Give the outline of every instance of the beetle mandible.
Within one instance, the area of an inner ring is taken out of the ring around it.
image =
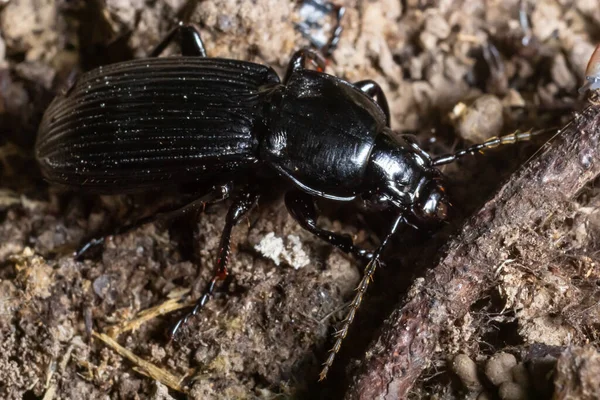
[[[232,229],[257,202],[267,178],[289,181],[295,188],[285,194],[285,203],[291,215],[303,228],[344,251],[368,262],[356,296],[321,375],[323,379],[346,334],[385,246],[401,224],[425,224],[447,219],[449,205],[438,166],[484,149],[531,138],[532,132],[517,133],[489,140],[456,153],[433,159],[407,136],[394,136],[390,128],[390,114],[385,95],[378,84],[369,80],[352,83],[322,72],[326,65],[319,54],[308,49],[299,50],[292,57],[283,80],[270,67],[250,62],[207,57],[198,28],[190,24],[178,24],[151,54],[152,58],[127,61],[98,68],[84,74],[63,93],[57,96],[46,111],[40,126],[35,148],[36,158],[46,179],[53,183],[93,193],[112,194],[171,189],[180,186],[219,181],[212,189],[189,206],[194,207],[226,199],[235,191],[221,236],[214,276],[193,309],[171,329],[171,336],[212,297],[216,285],[227,277]],[[349,236],[318,228],[314,197],[344,202],[361,199],[374,208],[394,210],[395,218],[378,248],[372,251],[356,247]],[[175,57],[158,57],[173,39],[178,40],[183,55]],[[103,243],[104,237],[87,242],[76,254],[78,258],[91,247]],[[307,61],[315,64],[319,70],[307,69]]]

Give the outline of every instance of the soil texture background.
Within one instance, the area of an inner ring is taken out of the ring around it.
[[[200,27],[209,56],[247,60],[272,66],[282,77],[292,52],[310,44],[296,26],[306,20],[306,3],[283,0],[220,0],[191,2],[183,0],[0,0],[0,399],[199,399],[352,398],[369,344],[377,339],[382,322],[412,293],[426,291],[422,278],[448,251],[445,244],[552,135],[538,137],[522,145],[502,147],[442,168],[454,207],[450,223],[431,231],[403,228],[392,243],[325,383],[317,383],[318,373],[364,268],[362,263],[311,236],[289,217],[281,197],[287,185],[274,181],[261,202],[234,231],[231,276],[204,310],[186,325],[174,342],[164,336],[210,279],[229,202],[209,206],[195,218],[181,218],[170,223],[152,223],[113,238],[85,261],[75,261],[72,254],[86,238],[122,225],[180,198],[169,193],[124,196],[96,196],[61,190],[44,183],[33,155],[36,131],[44,109],[73,73],[148,54],[183,15]],[[381,84],[390,104],[392,127],[398,135],[410,132],[431,155],[438,155],[517,130],[560,129],[587,106],[586,96],[578,93],[587,63],[600,37],[600,9],[596,0],[486,1],[344,0],[343,33],[326,71],[352,82],[371,78]],[[554,197],[542,220],[497,234],[489,252],[500,256],[487,267],[495,279],[459,318],[443,321],[433,354],[426,359],[426,367],[407,392],[408,398],[456,398],[503,399],[598,398],[600,387],[594,378],[600,373],[600,193],[594,180],[570,197]],[[351,204],[319,201],[321,227],[350,234],[358,245],[374,249],[387,226],[387,216]],[[327,34],[334,20],[324,14],[312,33]],[[395,398],[392,391],[377,398]]]

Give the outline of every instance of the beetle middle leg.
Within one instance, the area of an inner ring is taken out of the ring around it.
[[[186,324],[188,320],[199,312],[213,295],[216,285],[224,280],[229,274],[228,265],[231,247],[231,236],[233,227],[250,211],[257,202],[260,196],[254,187],[246,186],[236,197],[229,209],[226,218],[225,226],[221,235],[214,276],[208,284],[203,294],[197,302],[193,309],[176,323],[172,328],[168,334],[172,340],[181,326]]]
[[[313,198],[310,195],[298,190],[293,190],[286,193],[285,198],[285,203],[288,210],[292,216],[302,227],[321,239],[337,247],[346,253],[354,255],[359,258],[366,260],[370,260],[373,256],[372,252],[358,247],[353,244],[352,238],[348,235],[341,234],[322,229],[317,226],[316,221],[318,215],[315,207]]]
[[[173,40],[178,40],[182,55],[187,56],[207,57],[207,55],[203,41],[198,27],[195,24],[179,22],[153,50],[149,55],[149,57],[158,57]]]
[[[354,83],[354,85],[368,95],[372,97],[379,106],[385,115],[386,119],[386,123],[387,127],[390,127],[390,113],[388,103],[385,94],[380,86],[375,81],[369,80],[362,80]]]
[[[324,57],[318,52],[314,50],[308,48],[304,48],[297,51],[293,54],[291,58],[284,78],[283,83],[286,84],[294,73],[302,70],[306,68],[306,63],[309,61],[313,63],[316,67],[319,72],[323,72],[326,67],[326,61]]]
[[[191,212],[195,212],[203,208],[208,204],[215,203],[227,199],[230,195],[233,188],[233,182],[230,182],[212,187],[210,191],[203,196],[184,206],[179,208],[166,210],[157,214],[142,218],[119,228],[110,234],[92,238],[83,244],[76,252],[74,258],[77,260],[81,260],[85,254],[91,249],[98,246],[102,246],[105,242],[107,238],[129,232],[147,224],[161,220],[172,220],[178,217],[182,216]]]

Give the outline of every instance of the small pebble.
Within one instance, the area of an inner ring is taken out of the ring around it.
[[[499,386],[502,382],[512,381],[512,375],[511,370],[517,363],[516,358],[512,354],[500,352],[492,356],[487,362],[485,366],[485,374],[494,385]]]
[[[471,360],[467,355],[463,354],[458,354],[452,361],[451,368],[453,372],[457,375],[467,390],[471,391],[482,390],[482,385],[478,378],[477,371],[477,367],[474,361]]]
[[[455,126],[460,136],[465,140],[475,143],[479,143],[484,141],[493,136],[499,136],[502,132],[503,125],[504,125],[502,101],[494,95],[483,95],[475,100],[471,105],[466,106],[461,103],[455,108],[453,118],[455,118]]]
[[[441,39],[446,39],[450,34],[452,30],[445,17],[438,12],[433,12],[433,8],[432,13],[431,11],[425,20],[424,27],[426,31],[430,33],[435,37]]]
[[[505,382],[500,385],[499,390],[499,395],[500,399],[505,400],[523,400],[527,399],[526,392],[523,387],[518,384],[514,382]]]
[[[486,392],[482,392],[478,395],[477,400],[490,400],[493,398]]]
[[[513,367],[511,371],[513,380],[513,381],[517,383],[525,389],[529,387],[529,378],[527,370],[524,364],[520,363]]]

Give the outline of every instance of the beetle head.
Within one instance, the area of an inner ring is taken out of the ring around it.
[[[389,131],[384,131],[377,139],[368,163],[365,180],[367,189],[362,196],[369,208],[383,209],[390,208],[400,209],[407,217],[418,225],[426,225],[446,220],[448,216],[450,205],[442,184],[440,173],[432,166],[430,157],[409,137],[403,136],[398,139],[393,138]]]
[[[451,205],[440,182],[436,178],[427,184],[418,194],[418,197],[411,210],[413,215],[421,222],[426,223],[435,223],[445,221],[448,217]]]

